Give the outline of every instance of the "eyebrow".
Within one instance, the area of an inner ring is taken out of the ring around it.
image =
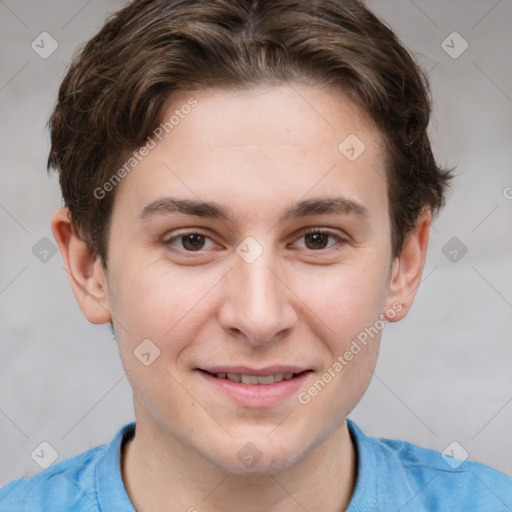
[[[233,224],[236,216],[230,210],[215,202],[207,202],[199,200],[183,199],[172,197],[166,197],[155,201],[144,207],[139,216],[139,220],[144,221],[157,214],[163,215],[175,213],[221,220]],[[317,215],[334,214],[351,214],[361,218],[365,222],[370,222],[370,211],[360,203],[344,197],[323,197],[303,200],[293,204],[284,211],[277,222]]]

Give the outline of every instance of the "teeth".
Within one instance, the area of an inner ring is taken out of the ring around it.
[[[258,384],[259,382],[259,377],[251,375],[241,375],[241,379],[242,383],[247,384]]]
[[[275,379],[278,377],[273,375],[270,375],[266,376],[262,376],[256,377],[258,385],[259,384],[274,384],[272,383],[277,382],[279,381]],[[243,376],[242,378],[242,382],[244,382]]]
[[[228,378],[227,379],[235,382],[242,383],[250,385],[254,385],[258,384],[263,385],[267,385],[279,382],[283,380],[288,380],[294,377],[294,373],[278,373],[271,375],[262,376],[250,375],[244,375],[233,373],[216,373],[215,376],[222,379]]]

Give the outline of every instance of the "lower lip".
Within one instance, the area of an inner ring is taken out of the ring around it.
[[[265,385],[257,384],[251,385],[235,382],[228,379],[223,379],[215,377],[202,371],[198,370],[199,374],[208,382],[227,395],[242,406],[255,408],[260,407],[270,407],[277,406],[284,399],[297,392],[305,380],[312,372],[304,372],[289,380],[283,380],[277,383]]]

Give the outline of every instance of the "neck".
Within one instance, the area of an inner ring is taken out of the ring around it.
[[[129,497],[138,512],[148,512],[156,510],[184,510],[190,512],[232,512],[242,510],[249,512],[265,510],[269,512],[291,512],[296,510],[340,512],[346,510],[354,491],[357,475],[357,454],[346,421],[321,444],[313,449],[296,464],[285,470],[273,473],[241,475],[230,473],[201,456],[189,446],[185,446],[169,435],[151,428],[137,417],[136,436],[124,445],[121,458],[122,477]]]

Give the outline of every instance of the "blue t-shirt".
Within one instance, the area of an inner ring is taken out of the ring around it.
[[[358,472],[355,490],[347,512],[501,512],[512,511],[512,478],[485,465],[467,460],[462,462],[433,450],[422,448],[409,442],[369,437],[352,421],[348,419],[347,423],[358,454]],[[99,446],[52,466],[32,477],[15,480],[0,490],[0,512],[136,512],[126,492],[121,476],[120,459],[122,443],[134,436],[135,426],[134,422],[124,426],[115,436],[108,446]]]

